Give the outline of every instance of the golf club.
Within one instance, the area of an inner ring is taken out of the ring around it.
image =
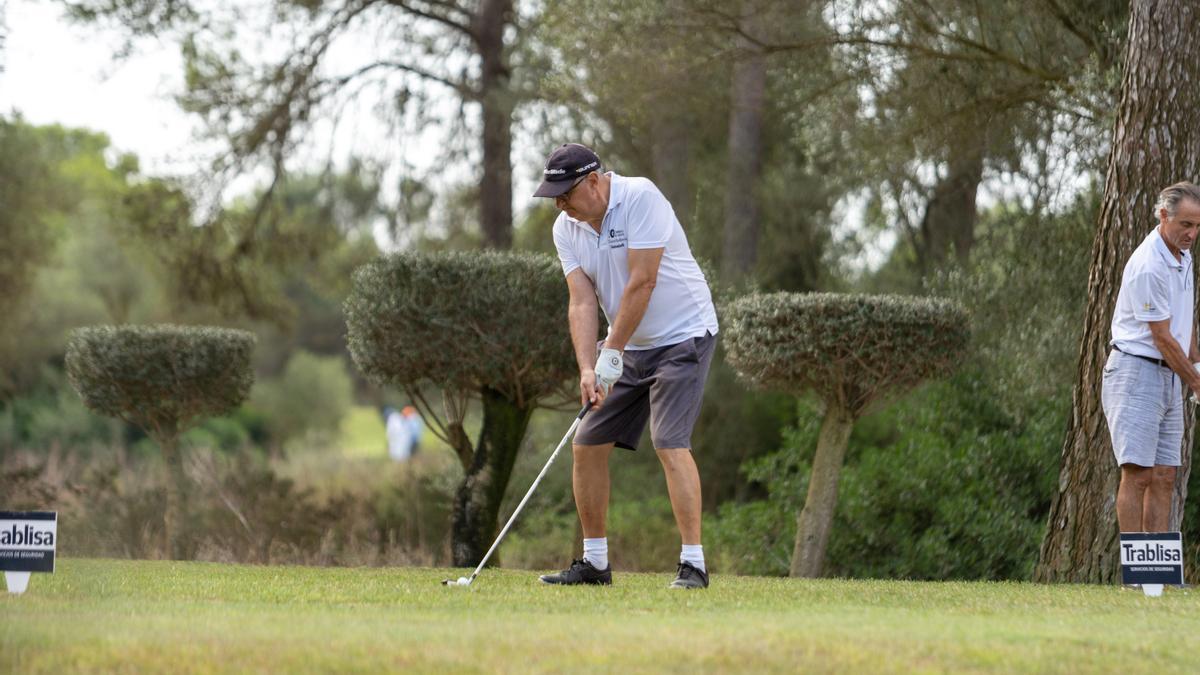
[[[580,422],[591,407],[591,402],[585,404],[550,457],[513,513],[481,561],[469,578],[465,577],[460,577],[456,580],[447,579],[442,582],[443,585],[452,586],[468,586],[473,582],[508,531],[563,447],[575,431]]]

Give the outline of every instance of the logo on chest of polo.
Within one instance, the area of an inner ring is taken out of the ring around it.
[[[604,243],[608,248],[623,248],[626,244],[627,237],[624,229],[616,228],[609,228],[605,233],[607,237]]]

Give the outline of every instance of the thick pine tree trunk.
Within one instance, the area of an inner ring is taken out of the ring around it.
[[[1125,67],[1099,221],[1091,255],[1088,304],[1070,416],[1062,453],[1058,489],[1054,497],[1034,577],[1035,581],[1108,583],[1119,580],[1118,531],[1114,507],[1119,474],[1112,452],[1111,441],[1100,403],[1102,369],[1107,355],[1111,320],[1126,260],[1156,224],[1152,209],[1160,189],[1180,180],[1196,180],[1200,165],[1200,47],[1192,34],[1200,23],[1200,5],[1178,0],[1133,0],[1131,10]],[[1185,408],[1184,464],[1179,474],[1170,525],[1174,529],[1180,527],[1190,465],[1193,406]]]
[[[836,508],[838,483],[849,439],[855,420],[853,415],[848,410],[832,404],[827,404],[827,409],[821,426],[805,504],[798,518],[798,526],[790,571],[791,577],[816,578],[821,576],[829,537]]]
[[[760,220],[758,191],[763,165],[763,121],[767,70],[765,53],[762,47],[743,37],[739,39],[739,51],[741,56],[734,65],[731,88],[731,110],[729,123],[727,180],[722,271],[725,281],[736,281],[750,274],[757,260]]]
[[[477,566],[498,533],[498,515],[524,435],[528,426],[533,409],[519,407],[496,391],[486,389],[482,392],[483,424],[473,460],[456,495],[452,518],[451,544],[453,564],[460,567]]]
[[[512,169],[511,164],[512,120],[515,104],[511,87],[504,40],[504,30],[513,17],[512,0],[484,0],[481,4],[473,25],[476,46],[481,58],[481,99],[483,131],[482,140],[483,162],[480,190],[481,221],[485,245],[490,248],[507,249],[512,246]]]

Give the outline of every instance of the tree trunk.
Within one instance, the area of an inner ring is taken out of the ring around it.
[[[519,449],[525,434],[533,409],[519,407],[496,391],[485,388],[482,393],[483,423],[473,462],[457,492],[452,519],[452,558],[454,566],[467,567],[478,565],[498,531],[498,515]]]
[[[798,518],[798,526],[790,571],[791,577],[816,578],[821,576],[830,532],[836,508],[838,483],[849,439],[854,423],[854,416],[847,410],[833,404],[828,404],[820,431],[805,504]]]
[[[1155,225],[1152,209],[1160,190],[1176,181],[1195,177],[1200,169],[1200,84],[1200,46],[1190,35],[1200,20],[1200,9],[1193,2],[1140,0],[1132,3],[1124,73],[1097,232],[1094,240],[1089,271],[1089,296],[1070,417],[1063,447],[1058,488],[1053,499],[1034,579],[1043,582],[1116,582],[1119,578],[1118,533],[1114,500],[1120,476],[1100,401],[1101,376],[1110,337],[1110,325],[1124,266],[1131,253]],[[1189,404],[1185,412],[1184,465],[1179,473],[1170,527],[1179,528],[1189,471],[1193,407]]]
[[[665,100],[661,100],[653,112],[654,118],[651,124],[651,163],[654,182],[671,204],[678,219],[686,230],[691,224],[690,220],[692,200],[688,184],[690,122],[684,114]]]
[[[689,174],[692,134],[696,125],[695,117],[686,106],[679,105],[679,101],[695,86],[693,74],[673,66],[652,69],[646,73],[651,78],[646,82],[647,91],[655,92],[648,105],[649,124],[650,176],[672,206],[676,216],[686,231],[693,223],[690,217],[697,198],[689,186]],[[689,10],[688,0],[661,0],[661,6],[668,15],[681,16]],[[641,144],[636,135],[629,140],[628,156],[637,156]],[[622,114],[610,110],[602,116],[609,120],[620,119]],[[611,125],[617,130],[629,125],[619,123]],[[637,125],[625,129],[625,133],[633,132]]]
[[[166,493],[166,509],[164,515],[164,537],[168,554],[171,560],[180,560],[187,559],[188,548],[186,543],[188,534],[185,525],[188,497],[188,485],[178,444],[178,434],[173,434],[157,440],[162,450],[167,470]]]
[[[952,149],[946,177],[938,182],[928,203],[920,225],[918,258],[923,273],[932,272],[952,255],[961,264],[966,264],[974,241],[974,230],[977,220],[976,198],[983,171],[986,133],[981,131],[970,146]]]
[[[481,221],[485,245],[490,248],[507,249],[512,246],[512,208],[511,125],[515,106],[513,93],[510,89],[510,76],[503,34],[513,15],[512,0],[483,0],[473,23],[476,46],[481,58],[480,100],[483,127],[482,140],[483,167],[480,182],[480,199]]]
[[[727,180],[722,271],[725,281],[733,282],[748,276],[756,263],[760,224],[758,191],[763,165],[763,119],[767,69],[765,53],[761,46],[744,37],[738,36],[740,57],[733,67],[731,90],[731,110],[729,123]]]

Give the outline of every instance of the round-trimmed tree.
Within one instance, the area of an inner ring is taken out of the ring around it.
[[[837,500],[838,482],[853,423],[874,408],[929,379],[950,373],[964,356],[969,338],[966,312],[957,304],[947,300],[897,296],[777,293],[752,295],[731,302],[723,318],[727,358],[745,380],[758,387],[800,395],[813,391],[826,405],[805,503],[799,516],[790,574],[801,577],[820,577]]]
[[[345,307],[350,351],[357,366],[374,384],[395,386],[407,392],[431,430],[454,449],[464,470],[464,479],[457,492],[452,517],[451,550],[455,566],[477,565],[497,532],[499,510],[532,412],[577,372],[566,319],[568,295],[558,262],[548,255],[490,252],[424,254],[404,253],[382,258],[357,269]],[[469,399],[480,399],[484,418],[478,438],[472,442],[462,426]],[[438,408],[422,394],[431,385],[442,392]]]
[[[254,381],[251,359],[256,337],[247,331],[209,327],[153,325],[149,326],[104,326],[76,329],[69,337],[65,361],[70,381],[90,411],[124,420],[143,429],[161,447],[168,472],[164,533],[170,555],[177,560],[188,556],[188,541],[182,526],[188,498],[189,488],[178,444],[179,435],[204,418],[228,413],[245,400]]]

